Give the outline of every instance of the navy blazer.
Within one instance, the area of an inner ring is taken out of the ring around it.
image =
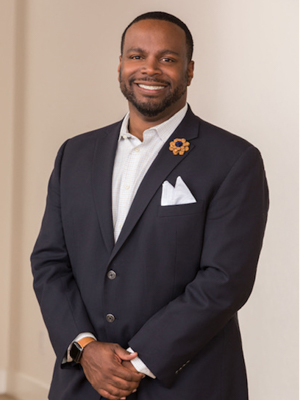
[[[158,379],[147,378],[142,380],[137,392],[129,396],[130,400],[248,400],[247,383],[237,313],[247,300],[253,287],[258,259],[262,244],[268,209],[268,191],[263,164],[259,151],[248,142],[200,119],[189,109],[184,119],[165,144],[146,174],[137,192],[118,240],[114,243],[112,215],[112,173],[121,122],[73,138],[64,143],[59,151],[49,183],[46,209],[41,229],[31,258],[35,290],[57,359],[49,396],[50,400],[99,400],[100,396],[86,380],[81,365],[61,364],[68,345],[81,332],[91,331],[100,341],[118,343],[125,348],[131,346]],[[174,186],[178,175],[182,178],[198,202],[192,204],[161,206],[162,184],[166,179]],[[174,155],[169,149],[169,142],[176,138],[186,138],[190,143],[190,149],[183,155]],[[114,280],[109,278],[111,269],[117,274]],[[112,313],[114,320],[105,317]]]

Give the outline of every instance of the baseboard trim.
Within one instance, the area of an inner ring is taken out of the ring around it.
[[[22,373],[16,372],[12,372],[8,374],[7,385],[7,392],[18,399],[23,400],[47,400],[48,396],[49,389],[49,385],[46,384],[28,375]]]
[[[6,393],[7,389],[7,371],[5,370],[0,370],[0,394],[2,394]]]

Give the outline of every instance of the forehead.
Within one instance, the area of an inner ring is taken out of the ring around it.
[[[186,52],[186,38],[184,30],[172,22],[159,20],[143,20],[135,23],[127,30],[124,41],[124,51],[127,51],[135,47],[143,48],[164,49],[174,51],[185,54]]]

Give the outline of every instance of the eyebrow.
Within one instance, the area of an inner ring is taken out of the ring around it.
[[[129,48],[126,52],[126,53],[133,52],[141,52],[145,51],[141,48],[137,47],[132,47],[134,48]]]
[[[164,49],[160,51],[159,50],[159,54],[169,54],[179,56],[181,55],[177,52],[173,51],[169,49]],[[135,52],[139,52],[144,53],[145,51],[145,50],[139,47],[132,47],[134,48],[129,48],[126,52],[126,53]]]

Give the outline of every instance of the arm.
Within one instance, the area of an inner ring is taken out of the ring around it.
[[[46,208],[40,232],[31,257],[34,287],[49,334],[52,345],[62,368],[72,368],[73,363],[62,363],[71,342],[82,332],[89,332],[95,336],[97,336],[89,317],[76,282],[72,272],[72,268],[65,239],[61,213],[60,190],[60,178],[64,152],[67,141],[59,151],[49,183]],[[96,342],[87,345],[83,352],[82,365],[85,375],[95,389],[103,396],[109,399],[115,400],[128,395],[137,388],[143,375],[135,371],[131,371],[122,366],[122,360],[130,360],[136,357],[136,353],[130,354],[118,344]]]
[[[54,350],[59,360],[63,360],[69,345],[80,332],[90,332],[95,335],[94,328],[90,321],[75,280],[72,273],[72,269],[68,254],[68,250],[66,246],[61,216],[60,193],[60,177],[62,160],[66,143],[60,148],[55,162],[55,166],[50,178],[48,189],[46,208],[44,215],[40,232],[31,257],[32,271],[34,279],[34,288],[50,338]]]
[[[261,249],[268,208],[268,192],[263,165],[259,152],[254,147],[249,147],[239,158],[228,173],[208,207],[205,229],[205,235],[198,273],[193,281],[187,285],[184,293],[171,302],[152,317],[129,342],[130,346],[138,352],[140,357],[150,370],[167,386],[171,386],[176,378],[176,371],[191,360],[213,337],[218,334],[227,323],[244,304],[250,295],[254,282],[259,254]]]

